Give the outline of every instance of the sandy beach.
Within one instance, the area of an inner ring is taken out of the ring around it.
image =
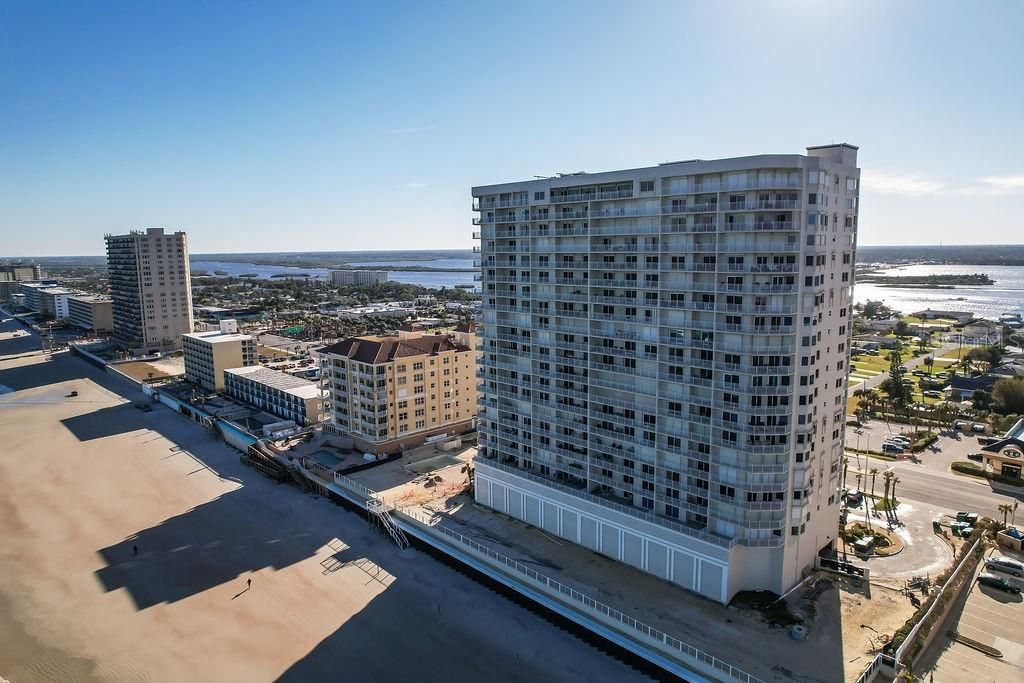
[[[146,414],[131,404],[144,398],[129,385],[66,353],[0,359],[0,384],[12,390],[0,395],[0,628],[0,677],[10,681],[345,680],[570,680],[632,680],[640,674],[416,550],[400,551],[372,531],[363,518],[294,488],[269,481],[239,463],[238,454],[206,434],[202,428],[161,406]]]

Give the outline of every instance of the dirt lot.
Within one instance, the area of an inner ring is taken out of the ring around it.
[[[115,369],[137,380],[142,381],[149,379],[162,379],[184,375],[185,370],[183,357],[169,357],[151,361],[132,361],[116,364]]]

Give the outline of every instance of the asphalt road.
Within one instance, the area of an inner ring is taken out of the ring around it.
[[[912,461],[888,461],[872,458],[868,467],[881,470],[892,469],[900,479],[897,489],[897,499],[920,502],[953,512],[962,510],[973,511],[995,518],[1001,518],[998,512],[999,504],[1024,501],[1024,488],[1011,487],[953,473],[949,468],[952,461],[967,460],[967,453],[978,451],[980,447],[975,436],[963,434],[957,435],[944,432],[937,443],[937,448],[928,450],[921,454],[919,464]],[[862,446],[867,444],[876,449],[887,434],[908,431],[910,426],[874,421],[863,429],[859,439]],[[848,486],[855,486],[853,470],[864,467],[864,456],[848,452],[851,467],[848,476]],[[846,439],[848,447],[856,447],[858,435],[851,429]],[[876,482],[876,493],[881,494],[882,480],[880,474]],[[1020,508],[1018,521],[1024,522],[1024,507]],[[866,482],[864,488],[870,488]]]

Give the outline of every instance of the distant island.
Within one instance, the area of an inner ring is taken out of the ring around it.
[[[1000,266],[1024,266],[1024,245],[972,245],[920,246],[858,246],[856,257],[859,264],[867,263],[949,265]]]
[[[435,267],[418,263],[407,265],[371,265],[376,262],[387,261],[399,263],[403,261],[419,262],[442,259],[470,260],[475,257],[471,249],[459,250],[430,250],[319,252],[210,254],[192,254],[189,260],[204,262],[225,262],[284,267],[348,270],[375,270],[421,272],[476,272],[476,268]]]
[[[872,283],[882,287],[914,288],[927,289],[952,289],[959,286],[979,286],[994,285],[995,281],[986,274],[954,274],[917,276],[903,275],[893,276],[877,275],[869,272],[858,275],[858,281],[864,283]]]

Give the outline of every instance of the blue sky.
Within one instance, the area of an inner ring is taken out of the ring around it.
[[[860,244],[1024,243],[1020,205],[1024,195],[1024,87],[1019,49],[1024,2],[879,2],[516,2],[490,8],[483,3],[50,2],[7,0],[0,9],[0,253],[24,255],[100,254],[103,234],[152,224],[189,231],[193,252],[453,248],[472,246],[469,186],[577,170],[595,171],[652,164],[669,159],[801,152],[805,146],[843,140],[859,145],[863,170]]]

